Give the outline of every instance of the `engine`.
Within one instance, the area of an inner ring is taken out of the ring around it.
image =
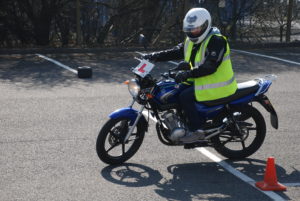
[[[182,137],[185,135],[185,129],[183,125],[183,124],[178,117],[174,112],[173,110],[168,110],[170,111],[166,111],[162,116],[163,122],[165,125],[170,131],[169,139],[173,141],[177,141]]]

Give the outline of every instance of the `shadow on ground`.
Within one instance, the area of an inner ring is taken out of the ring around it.
[[[91,79],[79,80],[76,74],[59,67],[52,63],[43,59],[39,58],[35,55],[0,55],[0,79],[2,82],[15,83],[20,83],[24,87],[30,88],[35,87],[50,88],[56,86],[69,86],[80,81],[84,84],[99,83],[121,83],[125,80],[134,77],[129,68],[137,65],[138,61],[133,58],[139,54],[131,52],[109,52],[107,53],[84,53],[62,54],[47,54],[47,56],[56,60],[75,69],[79,66],[87,65],[93,67],[93,78]],[[274,74],[286,71],[299,71],[299,66],[276,61],[233,53],[232,54],[232,59],[234,70],[238,79],[240,75],[241,77],[245,74]],[[174,67],[174,65],[165,62],[163,63],[158,63],[152,73],[154,77],[159,78],[161,72],[165,72],[170,68]],[[252,77],[248,79],[254,79]]]
[[[67,86],[71,85],[73,81],[71,78],[76,76],[70,72],[67,72],[63,70],[51,63],[39,58],[34,55],[16,55],[8,57],[0,56],[0,79],[2,83],[9,83],[15,84],[24,88],[50,88],[58,85]]]
[[[159,196],[168,200],[184,200],[188,201],[196,199],[215,200],[213,201],[226,200],[248,200],[270,200],[267,196],[227,172],[217,164],[207,162],[205,163],[178,164],[169,166],[167,170],[172,176],[168,179],[163,177],[160,172],[144,165],[128,163],[118,166],[108,166],[101,170],[101,174],[106,180],[119,185],[124,185],[128,187],[141,187],[155,185],[156,189],[154,190]],[[260,179],[257,180],[262,180],[265,167],[265,161],[248,159],[242,164],[235,162],[234,163],[235,168],[247,175],[254,174]],[[295,175],[299,175],[299,171],[296,171],[290,174],[286,174],[286,170],[279,166],[276,166],[279,180],[284,178],[293,180]],[[279,194],[286,199],[290,199],[284,192]]]

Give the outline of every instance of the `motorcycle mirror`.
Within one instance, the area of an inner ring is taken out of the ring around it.
[[[140,34],[139,37],[139,44],[143,45],[144,49],[147,50],[147,42],[146,37],[142,34]]]

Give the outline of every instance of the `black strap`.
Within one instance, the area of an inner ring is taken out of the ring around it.
[[[190,61],[192,64],[193,67],[194,65],[195,57],[197,53],[197,52],[199,49],[201,45],[201,43],[199,44],[197,44],[193,46],[191,54]]]

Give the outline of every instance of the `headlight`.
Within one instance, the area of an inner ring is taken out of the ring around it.
[[[131,95],[135,98],[137,97],[140,91],[140,87],[136,80],[134,79],[133,79],[129,81],[128,85],[128,89]]]

